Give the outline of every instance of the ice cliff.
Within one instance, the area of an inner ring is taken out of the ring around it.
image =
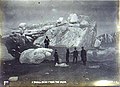
[[[79,47],[77,48],[84,46],[86,48],[90,48],[94,46],[95,39],[97,34],[97,27],[96,22],[89,17],[88,16],[80,15],[79,16],[76,14],[70,14],[68,18],[65,21],[65,18],[59,18],[56,22],[52,23],[45,24],[37,28],[36,30],[38,30],[37,33],[41,33],[41,34],[34,42],[34,44],[38,44],[42,46],[45,44],[43,43],[46,35],[47,36],[48,36],[50,40],[50,46],[55,46],[70,47],[68,48],[75,47]],[[59,22],[57,21],[60,20]]]
[[[120,32],[117,32],[109,34],[104,34],[100,35],[97,37],[95,37],[101,41],[101,45],[103,45],[104,47],[104,45],[117,44],[119,41],[119,36]]]

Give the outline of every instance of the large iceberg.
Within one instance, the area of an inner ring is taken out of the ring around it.
[[[116,33],[107,34],[103,34],[98,36],[97,39],[101,40],[101,45],[105,45],[106,43],[106,45],[111,44],[117,44],[119,41],[119,36],[120,32],[114,32]]]
[[[44,33],[45,34],[37,38],[34,42],[34,44],[39,43],[42,47],[44,44],[45,35],[46,36],[48,36],[50,40],[50,46],[58,46],[58,47],[60,46],[72,48],[70,47],[79,47],[77,48],[81,47],[80,48],[83,46],[87,49],[92,48],[90,47],[94,47],[94,44],[97,33],[97,29],[96,22],[88,17],[89,16],[82,16],[84,15],[77,16],[77,14],[70,14],[69,18],[68,16],[69,21],[64,21],[60,24],[58,25],[60,26],[53,26],[48,29],[45,30],[48,30]],[[71,21],[72,19],[72,23]],[[45,29],[45,26],[44,27]]]
[[[36,49],[29,49],[22,52],[20,58],[20,63],[25,63],[32,64],[30,63],[37,64],[38,64],[42,62],[43,61],[45,61],[43,60],[50,56],[52,55],[50,54],[54,51],[52,49],[46,48],[38,48]]]
[[[56,63],[55,66],[63,67],[67,67],[70,66],[65,63],[59,63],[61,64]]]
[[[87,55],[88,61],[100,61],[98,62],[107,61],[113,61],[117,59],[114,59],[118,57],[118,52],[119,52],[117,48],[113,47],[109,47],[109,48],[98,50],[89,50],[87,51]]]

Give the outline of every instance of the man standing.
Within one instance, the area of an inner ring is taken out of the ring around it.
[[[55,57],[54,61],[56,65],[57,62],[59,65],[59,60],[57,50],[55,48],[54,59]]]
[[[66,48],[66,64],[70,63],[69,62],[69,53],[70,53],[68,48],[67,50]]]
[[[73,64],[74,62],[77,63],[78,52],[75,46],[73,53]],[[75,62],[75,60],[76,60],[76,61]]]
[[[47,35],[44,41],[45,47],[45,48],[49,48],[48,47],[50,41]]]
[[[82,47],[81,54],[81,59],[84,65],[86,65],[87,58],[86,55],[87,54],[85,49],[83,48],[85,47]]]

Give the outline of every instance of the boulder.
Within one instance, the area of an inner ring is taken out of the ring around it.
[[[37,64],[38,64],[45,60],[47,57],[51,56],[51,53],[54,51],[52,49],[46,48],[38,48],[36,49],[31,49],[25,50],[25,51],[21,53],[20,59],[20,63],[25,63],[32,64],[30,63]]]
[[[15,58],[11,56],[13,55],[9,54],[7,49],[5,45],[3,44],[1,44],[0,49],[1,47],[0,52],[1,59],[0,60],[5,61],[14,60]]]
[[[101,46],[101,42],[98,38],[97,40],[96,38],[94,46],[95,48],[99,48]]]
[[[18,81],[18,76],[12,76],[14,77],[10,77],[8,80],[13,82],[14,81]]]

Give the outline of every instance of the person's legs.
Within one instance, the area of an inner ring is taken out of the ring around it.
[[[67,65],[69,62],[69,57],[66,62]]]
[[[67,62],[69,63],[69,56]]]
[[[58,65],[59,64],[59,60],[57,60]]]
[[[77,62],[77,56],[76,58],[76,64]]]
[[[86,65],[86,61],[84,59],[83,64],[84,65]]]
[[[83,57],[81,57],[81,60],[84,66],[85,63],[83,62],[85,61]]]
[[[68,58],[66,56],[66,65],[68,62]]]
[[[73,62],[74,64],[75,57],[73,57]]]
[[[54,60],[54,65],[56,65],[56,60]]]
[[[48,48],[47,44],[45,44],[45,48]]]
[[[48,48],[48,45],[46,45],[46,48]]]

